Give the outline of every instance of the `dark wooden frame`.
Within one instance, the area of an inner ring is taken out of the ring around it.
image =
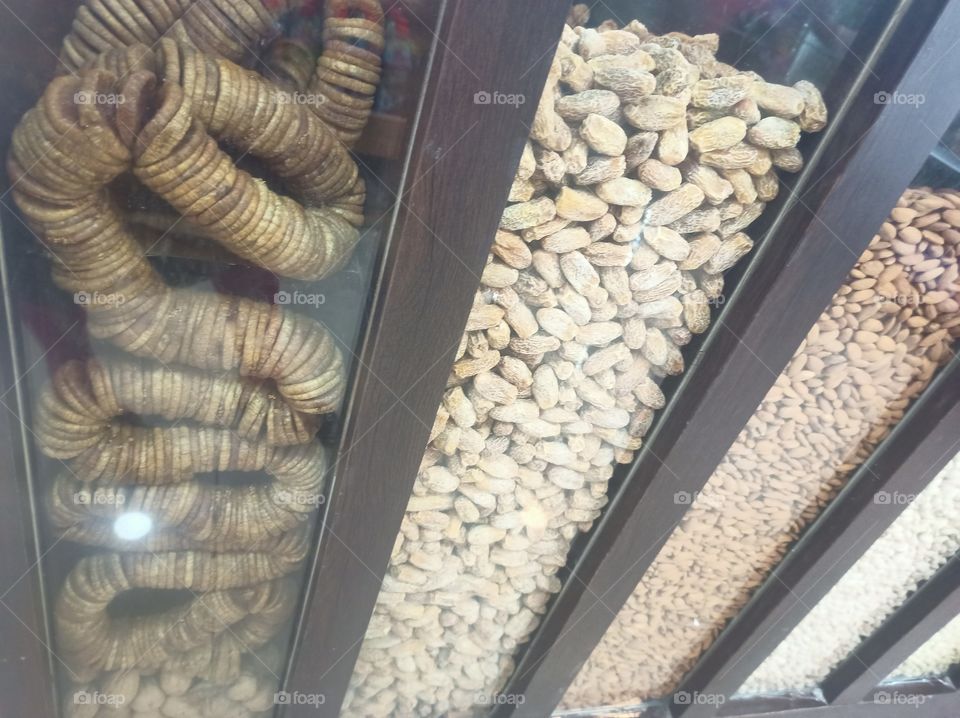
[[[30,469],[22,441],[22,430],[18,425],[23,415],[23,399],[19,386],[21,376],[13,352],[8,299],[5,294],[0,299],[0,335],[6,339],[0,347],[0,464],[4,469],[0,474],[0,560],[0,634],[3,638],[5,661],[0,673],[0,693],[3,697],[0,716],[34,715],[43,717],[55,715],[54,683],[49,631],[44,610],[45,606],[41,559],[33,516],[32,482],[28,480]],[[4,287],[6,287],[6,262],[0,257]]]
[[[851,704],[823,705],[784,710],[777,709],[761,712],[752,711],[740,714],[752,718],[906,718],[955,718],[960,712],[960,694],[954,690],[941,693],[928,694],[914,691],[902,691],[895,685],[886,690],[916,701],[905,708],[903,703],[888,703],[872,700]]]
[[[695,494],[702,488],[855,261],[960,108],[960,94],[946,99],[943,94],[960,92],[960,80],[947,63],[936,64],[960,32],[960,1],[912,3],[862,78],[828,135],[771,229],[777,241],[766,242],[733,295],[635,461],[622,488],[613,499],[525,652],[503,694],[524,698],[494,711],[497,716],[544,716],[551,712],[608,627],[688,507],[672,501],[677,491]],[[937,98],[936,107],[927,106],[923,119],[930,131],[914,132],[916,118],[891,105],[877,105],[873,99],[876,92],[897,90]]]
[[[285,690],[324,695],[324,705],[287,709],[286,716],[337,716],[371,615],[438,406],[524,143],[568,7],[566,0],[485,0],[445,0],[436,54],[414,138],[381,279],[360,358],[361,366],[343,434],[334,484],[326,512],[297,652]],[[474,93],[482,90],[521,94],[527,99],[521,107],[473,104]]]

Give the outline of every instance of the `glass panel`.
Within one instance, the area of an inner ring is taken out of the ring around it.
[[[712,310],[722,303],[724,276],[752,248],[745,230],[778,193],[778,171],[800,170],[799,131],[822,129],[826,112],[812,83],[795,87],[758,81],[716,58],[735,63],[747,48],[743,46],[742,26],[783,4],[755,3],[740,19],[693,12],[680,25],[664,21],[659,9],[664,3],[617,3],[619,33],[606,22],[600,31],[566,30],[485,271],[356,668],[346,715],[426,715],[475,710],[518,698],[498,693],[513,669],[516,652],[534,631],[552,596],[562,585],[562,570],[579,534],[591,529],[606,503],[616,466],[630,462],[654,416],[667,400],[659,387],[664,377],[683,373],[685,346],[709,327]],[[810,11],[797,6],[796,16],[830,47],[829,53],[804,52],[794,44],[781,48],[786,57],[766,69],[760,57],[750,61],[771,83],[814,78],[836,93],[837,104],[860,67]],[[854,3],[849,41],[868,45],[887,16],[890,4]],[[650,18],[650,29],[661,34],[673,30],[721,34],[690,36],[653,34],[637,20]],[[573,24],[585,23],[586,7],[575,7]],[[772,51],[757,30],[754,45]]]
[[[693,504],[569,690],[565,702],[572,707],[610,703],[628,703],[669,694],[729,620],[735,616],[805,528],[816,517],[898,421],[952,354],[951,345],[960,332],[958,245],[960,241],[960,192],[955,190],[959,177],[941,163],[943,144],[899,202],[808,335],[700,494],[675,498]],[[816,681],[925,576],[956,547],[957,477],[943,476],[934,490],[910,507],[893,535],[851,580],[840,607],[817,608],[809,630],[795,632],[796,642],[785,643],[744,687],[744,691],[802,689]],[[878,495],[878,500],[902,500],[906,497]],[[930,189],[928,181],[948,189]],[[918,522],[925,527],[915,537]]]
[[[957,616],[915,652],[887,677],[886,682],[893,682],[943,676],[952,668],[960,663],[960,616]]]
[[[316,525],[348,400],[350,379],[394,201],[440,3],[360,0],[179,3],[127,0],[104,4],[90,1],[75,16],[57,20],[51,3],[6,8],[32,32],[0,51],[4,76],[4,156],[9,150],[9,201],[3,218],[9,285],[4,287],[17,324],[18,382],[32,408],[26,424],[39,521],[63,715],[272,716],[278,703],[321,703],[322,697],[278,693],[303,592],[305,562],[316,549]],[[11,78],[8,68],[37,67]]]

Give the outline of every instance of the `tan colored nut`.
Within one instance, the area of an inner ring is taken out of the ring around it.
[[[568,187],[562,187],[556,199],[556,213],[564,219],[576,221],[590,221],[598,219],[608,212],[608,204],[591,193],[585,191],[572,189]]]
[[[643,240],[661,256],[669,260],[681,262],[689,256],[691,249],[686,240],[677,232],[665,226],[650,226],[643,230]]]
[[[588,160],[587,165],[575,178],[576,183],[583,186],[592,185],[614,179],[623,176],[626,170],[626,164],[624,156],[610,157],[598,156]]]
[[[657,159],[648,159],[638,167],[638,178],[646,185],[653,189],[664,192],[670,192],[680,187],[683,178],[680,170],[675,167],[668,165]]]
[[[715,255],[703,266],[708,273],[719,274],[728,269],[753,248],[753,242],[747,235],[741,232],[737,233],[723,240]]]
[[[750,96],[758,105],[762,109],[774,115],[788,119],[796,118],[803,112],[805,105],[805,97],[802,92],[794,88],[767,82],[756,82],[751,85],[749,89]]]
[[[519,230],[537,226],[553,219],[557,212],[553,201],[546,197],[541,197],[531,201],[509,206],[504,211],[500,226],[505,230]]]
[[[596,185],[595,189],[598,197],[610,205],[642,207],[647,205],[653,197],[650,188],[640,181],[624,177],[620,177]]]
[[[750,128],[747,137],[749,142],[760,147],[771,149],[784,149],[795,147],[800,137],[801,127],[796,123],[779,117],[772,116],[765,118]]]
[[[598,89],[591,89],[577,94],[564,96],[556,100],[556,110],[559,115],[569,122],[583,122],[590,114],[596,114],[605,117],[615,116],[620,104],[618,96],[613,91]]]
[[[701,126],[690,133],[690,143],[697,151],[701,153],[727,149],[742,141],[747,134],[747,124],[739,118],[729,116],[712,121]]]
[[[665,164],[672,166],[678,165],[686,159],[689,153],[689,135],[685,121],[681,122],[663,131],[657,146],[657,153],[660,160]]]
[[[712,109],[723,109],[731,107],[747,97],[753,84],[752,79],[746,76],[733,76],[700,80],[692,86],[691,103],[696,107]]]
[[[822,96],[818,88],[808,81],[802,80],[792,85],[804,98],[804,108],[798,120],[802,130],[806,132],[819,132],[826,126],[828,118],[828,112]]]
[[[700,162],[705,165],[716,167],[722,169],[744,169],[749,167],[757,161],[760,155],[758,148],[744,142],[742,142],[726,149],[703,153],[700,157]]]
[[[623,109],[624,115],[629,123],[637,129],[649,131],[661,131],[676,126],[685,120],[685,106],[681,99],[660,95],[651,95],[639,99],[636,103],[626,105]]]
[[[590,114],[583,120],[579,131],[580,135],[593,151],[612,156],[619,156],[623,154],[627,143],[627,136],[623,129],[616,123],[599,114]]]
[[[680,218],[700,205],[704,199],[704,192],[698,187],[690,183],[685,183],[675,190],[668,193],[648,206],[645,215],[645,219],[648,224],[656,226],[668,224]]]

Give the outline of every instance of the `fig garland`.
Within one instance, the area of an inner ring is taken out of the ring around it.
[[[307,317],[262,302],[168,286],[145,257],[135,212],[124,212],[115,190],[131,177],[177,212],[164,215],[193,237],[212,239],[234,254],[281,276],[315,280],[328,276],[348,262],[363,222],[365,187],[348,149],[366,124],[380,77],[384,14],[376,0],[332,0],[325,5],[324,51],[315,64],[309,47],[276,35],[277,15],[257,0],[88,0],[79,10],[60,57],[72,74],[56,78],[14,131],[8,169],[18,207],[55,258],[54,281],[65,290],[110,299],[86,303],[90,333],[145,361],[119,358],[68,362],[57,371],[39,401],[35,431],[42,452],[65,463],[66,471],[54,480],[46,502],[51,523],[66,539],[108,550],[81,559],[66,578],[54,610],[59,649],[81,687],[108,689],[165,714],[220,714],[224,700],[238,712],[272,710],[272,685],[248,659],[252,649],[272,650],[272,641],[294,610],[298,588],[288,575],[299,569],[309,547],[309,516],[320,503],[326,460],[316,436],[318,415],[335,410],[343,396],[343,358],[325,327]],[[134,589],[189,590],[193,601],[147,616],[120,618],[107,609],[119,595]],[[196,480],[198,474],[219,471],[265,471],[272,480],[245,486],[216,485]],[[222,147],[256,158],[289,197],[239,167]],[[117,519],[132,512],[146,516],[149,530],[142,538],[123,538],[114,530]],[[274,82],[238,65],[265,47],[264,63]],[[143,427],[124,419],[128,415],[160,417],[170,425]],[[290,89],[317,93],[316,103],[291,102]],[[71,714],[92,716],[98,708],[74,703]],[[234,682],[222,699],[210,691]]]
[[[275,15],[259,0],[86,0],[79,10],[63,46],[60,59],[69,70],[74,71],[90,64],[104,51],[140,43],[152,46],[163,38],[174,40],[182,46],[193,46],[208,55],[239,62],[277,34],[274,25],[282,13]],[[323,51],[314,64],[310,50],[291,40],[275,39],[268,48],[266,66],[282,84],[318,95],[318,101],[310,104],[316,114],[330,126],[345,145],[353,146],[367,123],[381,75],[381,54],[384,48],[383,11],[378,0],[330,0],[324,5]],[[281,3],[281,11],[293,11],[304,3],[299,1]]]

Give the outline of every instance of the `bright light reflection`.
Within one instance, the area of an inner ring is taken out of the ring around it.
[[[523,509],[520,513],[524,526],[535,531],[541,531],[545,530],[549,521],[548,517],[541,506],[536,504],[532,504]]]
[[[141,512],[127,512],[120,515],[114,522],[114,531],[117,536],[124,540],[136,540],[142,538],[152,530],[152,520],[150,516]]]

